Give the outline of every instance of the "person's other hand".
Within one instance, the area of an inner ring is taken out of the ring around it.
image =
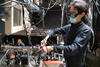
[[[43,46],[41,50],[43,52],[47,53],[53,50],[53,46]]]

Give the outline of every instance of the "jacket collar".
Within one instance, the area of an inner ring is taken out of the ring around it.
[[[80,22],[76,24],[71,24],[71,27],[75,27],[76,28],[81,26],[85,24],[82,20],[81,22]]]

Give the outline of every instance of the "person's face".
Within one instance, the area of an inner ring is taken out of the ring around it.
[[[70,14],[78,14],[78,10],[72,6],[69,10]]]
[[[80,14],[79,14],[77,9],[72,6],[69,10],[70,16],[70,20],[69,21],[74,24],[79,23],[81,20],[83,16],[85,16],[84,12]]]

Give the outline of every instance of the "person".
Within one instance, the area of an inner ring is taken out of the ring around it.
[[[42,47],[41,51],[46,52],[46,53],[52,51],[59,53],[63,53],[61,52],[64,51],[64,57],[68,67],[84,67],[85,62],[85,58],[87,49],[88,43],[91,37],[91,29],[86,23],[84,20],[84,18],[88,12],[88,4],[84,1],[80,0],[76,0],[72,2],[71,2],[69,6],[69,14],[70,12],[69,21],[71,23],[64,26],[65,27],[57,28],[48,33],[48,35],[41,41],[41,45]],[[64,46],[59,46],[55,45],[49,46],[51,45],[47,46],[46,40],[47,42],[47,39],[51,36],[55,34],[63,34],[64,38]]]

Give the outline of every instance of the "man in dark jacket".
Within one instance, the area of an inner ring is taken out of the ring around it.
[[[85,17],[88,11],[88,7],[87,3],[81,0],[77,0],[79,1],[75,1],[71,2],[70,6],[69,4],[69,10],[70,14],[69,21],[71,23],[63,27],[55,29],[50,32],[45,39],[41,41],[42,51],[45,52],[49,52],[53,50],[54,51],[60,53],[61,53],[63,49],[64,52],[64,55],[65,59],[67,62],[68,67],[83,67],[84,63],[85,63],[85,59],[87,47],[89,41],[91,37],[91,28],[87,25],[86,25],[84,21],[84,17]],[[55,34],[63,34],[64,36],[64,46],[46,46],[46,40],[51,36]]]

